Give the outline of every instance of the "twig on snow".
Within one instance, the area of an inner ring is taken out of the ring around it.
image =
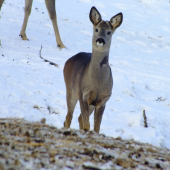
[[[39,51],[39,57],[45,61],[45,62],[49,62],[50,65],[54,65],[54,66],[58,67],[58,64],[55,63],[43,58],[41,55],[42,48],[42,44],[41,47]]]
[[[41,47],[39,51],[39,55],[42,60],[43,58],[41,56],[42,46],[41,44]]]
[[[162,96],[161,97],[157,97],[159,98],[155,101],[162,101]]]
[[[145,110],[143,110],[144,123],[144,127],[148,128],[146,127],[148,127],[147,122],[147,118],[145,112]]]

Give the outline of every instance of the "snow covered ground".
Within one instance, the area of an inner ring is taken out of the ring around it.
[[[0,52],[0,118],[11,117],[24,118],[31,121],[37,121],[42,118],[46,118],[48,124],[58,127],[63,127],[63,123],[67,112],[66,101],[66,94],[63,73],[64,64],[67,59],[80,51],[91,52],[92,48],[91,40],[92,38],[92,25],[89,19],[89,12],[92,6],[95,6],[101,13],[104,20],[110,20],[111,17],[119,12],[123,12],[124,18],[122,25],[118,28],[113,37],[110,53],[110,61],[114,82],[113,92],[111,97],[107,104],[102,120],[100,132],[110,136],[116,137],[120,136],[124,139],[131,139],[152,144],[156,146],[170,148],[170,16],[170,4],[169,0],[130,0],[126,1],[122,0],[108,0],[104,1],[100,0],[72,0],[62,1],[56,0],[56,7],[61,38],[68,49],[58,50],[56,43],[53,28],[45,6],[44,0],[34,0],[31,14],[27,28],[27,36],[30,41],[24,41],[18,36],[22,25],[24,13],[24,4],[23,0],[6,0],[1,10],[0,29],[0,37],[1,41]],[[80,107],[78,103],[75,109],[74,116],[72,121],[71,128],[79,129],[79,127],[77,119],[80,113]],[[46,63],[39,57],[39,52],[41,45],[43,46],[42,53],[43,57],[58,64],[58,67],[53,66]],[[145,109],[149,128],[145,128],[143,121],[143,111]],[[93,129],[93,114],[90,119],[91,129]]]

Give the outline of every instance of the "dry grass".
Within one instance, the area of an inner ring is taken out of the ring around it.
[[[19,170],[23,170],[28,169],[35,170],[43,168],[46,169],[60,169],[65,168],[77,170],[86,169],[156,169],[170,169],[170,150],[158,148],[148,144],[139,143],[132,140],[123,140],[120,138],[115,139],[111,137],[107,137],[101,134],[100,135],[92,131],[88,132],[74,130],[58,129],[54,127],[46,125],[44,119],[39,122],[33,122],[35,123],[28,122],[23,119],[0,119],[0,170],[12,169]]]

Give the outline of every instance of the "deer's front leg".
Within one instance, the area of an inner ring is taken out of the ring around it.
[[[20,32],[20,35],[23,40],[28,40],[27,36],[26,35],[26,29],[29,16],[31,12],[32,4],[33,0],[25,0],[25,12],[23,24]]]
[[[65,48],[64,44],[63,44],[61,39],[60,36],[58,27],[57,20],[55,5],[55,0],[45,0],[46,5],[49,15],[50,18],[52,22],[55,34],[58,47],[63,48]]]
[[[100,126],[103,114],[105,107],[105,105],[101,105],[103,106],[97,106],[94,113],[94,131],[98,133],[99,133],[100,129]]]
[[[88,112],[90,112],[89,108],[90,110],[88,103],[81,98],[82,99],[79,99],[81,111],[81,117],[83,124],[83,128],[85,131],[89,131],[90,129],[90,124],[89,119],[90,113]]]
[[[105,110],[105,105],[109,98],[110,98],[111,94],[107,94],[109,95],[102,95],[99,101],[96,105],[94,115],[94,131],[98,133],[99,133],[100,130],[100,126],[104,110]]]
[[[83,120],[82,115],[81,113],[78,119],[79,123],[79,128],[82,129],[83,129]],[[89,118],[90,116],[94,110],[94,106],[90,105],[89,108]]]

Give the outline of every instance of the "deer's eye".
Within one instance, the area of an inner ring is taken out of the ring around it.
[[[110,35],[111,35],[111,31],[108,31],[107,34]]]
[[[98,29],[96,27],[95,32],[98,32]]]

